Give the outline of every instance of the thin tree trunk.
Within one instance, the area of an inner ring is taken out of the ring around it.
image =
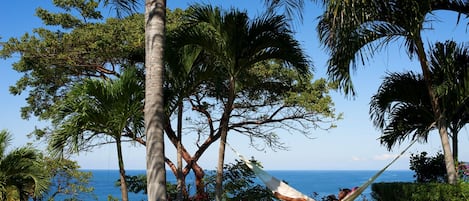
[[[445,161],[448,177],[448,183],[451,184],[457,184],[458,175],[457,174],[455,163],[453,156],[451,152],[451,146],[449,140],[446,124],[445,126],[444,122],[444,118],[439,121],[443,121],[439,127],[439,132],[443,149]]]
[[[187,164],[187,168],[183,172],[185,178],[192,169],[195,175],[195,180],[197,197],[203,197],[206,195],[205,190],[205,186],[203,180],[205,174],[204,170],[196,163],[204,151],[206,150],[207,146],[218,139],[218,137],[214,138],[211,138],[202,145],[196,152],[194,156],[191,156],[185,148],[181,145],[182,157]],[[165,128],[166,134],[174,146],[177,148],[178,141],[176,132],[172,129],[170,123],[166,118]],[[177,178],[177,167],[173,169],[171,169]],[[186,187],[184,190],[187,191]],[[185,179],[184,182],[185,184]]]
[[[232,76],[230,79],[229,92],[229,94],[228,99],[225,106],[223,115],[220,122],[221,132],[218,162],[216,180],[216,187],[215,191],[216,195],[216,201],[222,201],[223,187],[223,170],[225,155],[226,142],[227,142],[228,129],[229,121],[235,97],[235,87],[236,83],[234,78]]]
[[[216,201],[222,201],[223,187],[222,188],[223,180],[223,170],[225,154],[226,141],[227,137],[227,133],[223,133],[221,136],[220,142],[219,153],[217,170],[216,181]]]
[[[183,199],[183,195],[184,181],[182,169],[183,164],[182,163],[182,128],[183,108],[183,103],[181,99],[178,104],[178,109],[177,130],[177,192],[177,199],[178,201],[182,201]]]
[[[434,114],[441,141],[444,156],[445,160],[447,174],[448,178],[447,179],[449,184],[457,184],[457,174],[453,156],[451,152],[451,146],[450,146],[445,117],[442,115],[439,103],[438,102],[438,98],[435,94],[432,85],[431,74],[428,65],[426,55],[421,37],[415,37],[418,38],[416,41],[417,52],[423,73],[426,83]]]
[[[451,130],[452,138],[452,145],[453,151],[452,149],[453,157],[454,160],[457,164],[459,160],[458,159],[458,133],[457,129],[449,129]]]
[[[146,152],[147,166],[147,185],[148,201],[167,201],[166,188],[166,176],[164,146],[164,136],[163,129],[164,123],[163,98],[164,64],[163,59],[165,36],[166,6],[166,0],[145,0],[145,62],[146,72],[145,95],[145,106],[144,110],[145,128],[145,132],[147,140]]]
[[[206,195],[204,187],[205,187],[203,180],[205,173],[201,167],[197,165],[192,165],[191,169],[192,169],[195,175],[195,179],[196,191],[197,195],[202,197]]]
[[[121,191],[122,201],[128,201],[128,191],[126,182],[125,177],[125,170],[124,165],[122,152],[121,141],[120,137],[118,138],[116,138],[116,143],[119,169],[120,179],[120,183]]]

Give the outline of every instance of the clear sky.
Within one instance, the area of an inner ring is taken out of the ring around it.
[[[405,146],[408,142],[396,147],[394,152],[388,152],[386,148],[380,145],[378,139],[380,132],[373,127],[368,114],[370,97],[375,93],[386,72],[402,72],[408,70],[421,71],[417,62],[409,60],[401,41],[395,41],[392,45],[380,52],[364,66],[359,68],[352,78],[359,96],[348,100],[342,93],[331,92],[335,105],[336,111],[344,114],[344,119],[338,122],[338,127],[327,132],[319,130],[311,135],[316,139],[310,139],[303,136],[280,133],[283,141],[290,147],[288,151],[275,151],[268,150],[260,152],[248,146],[248,139],[234,135],[229,135],[228,139],[231,145],[241,153],[248,157],[252,156],[261,162],[265,169],[300,170],[373,170],[380,169],[392,160]],[[34,141],[26,136],[36,127],[44,127],[48,122],[40,122],[33,118],[29,120],[20,119],[20,107],[25,105],[25,95],[19,96],[13,96],[8,91],[8,87],[14,84],[22,76],[12,69],[11,64],[20,58],[16,56],[10,59],[0,61],[0,98],[1,104],[0,129],[6,129],[14,135],[13,147],[22,146],[31,141],[36,147],[44,147],[44,143]],[[35,15],[36,7],[51,8],[52,0],[23,0],[21,1],[2,1],[0,8],[0,36],[2,42],[11,37],[19,37],[35,28],[43,26],[41,22]],[[316,70],[314,74],[316,78],[325,77],[327,55],[319,44],[316,32],[317,19],[322,8],[307,1],[303,23],[299,23],[295,28],[297,38],[313,61]],[[467,42],[466,24],[468,20],[463,20],[460,25],[456,25],[456,15],[446,12],[439,12],[430,17],[435,21],[427,27],[433,29],[424,32],[425,41],[429,44],[433,44],[435,40],[442,41],[452,39],[461,42]],[[116,151],[114,145],[109,145],[74,157],[83,169],[117,169]],[[145,169],[145,147],[124,144],[124,161],[127,169]],[[214,0],[213,3],[228,9],[232,6],[248,10],[251,15],[256,15],[264,10],[263,1],[241,0]],[[415,144],[408,153],[417,153],[423,151],[434,153],[441,149],[441,144],[437,133],[433,132],[427,144]],[[199,162],[204,169],[215,169],[218,150],[218,143],[214,143],[210,149],[203,155]],[[460,160],[469,161],[469,132],[467,127],[460,131]],[[401,158],[389,169],[402,169],[407,170],[409,166],[409,154]],[[169,0],[168,7],[173,8],[179,7],[183,8],[195,1]],[[175,150],[170,143],[166,143],[166,153],[168,157],[175,161]],[[233,162],[236,157],[231,151],[227,149],[226,163]]]

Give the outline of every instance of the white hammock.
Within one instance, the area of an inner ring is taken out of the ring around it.
[[[226,143],[245,163],[268,188],[275,194],[281,194],[281,196],[288,197],[288,200],[309,201],[315,201],[315,200],[307,196],[278,179],[269,174],[256,164],[246,159],[227,143]],[[353,201],[367,188],[390,166],[408,150],[417,140],[413,140],[398,156],[382,169],[379,171],[365,183],[349,194],[341,201]],[[282,199],[281,197],[278,198]]]

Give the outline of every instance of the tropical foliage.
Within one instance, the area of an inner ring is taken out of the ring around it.
[[[18,54],[22,55],[18,61],[13,64],[13,69],[23,75],[9,91],[16,96],[27,92],[27,105],[21,109],[23,118],[28,118],[32,115],[37,116],[41,119],[48,119],[52,115],[50,109],[54,103],[64,97],[74,83],[80,82],[84,79],[90,77],[103,78],[116,76],[124,65],[143,64],[144,54],[144,28],[142,15],[132,15],[123,19],[109,18],[103,21],[101,14],[97,9],[99,5],[93,1],[56,1],[55,5],[63,10],[63,12],[55,13],[39,8],[36,15],[40,17],[44,24],[55,26],[37,28],[19,38],[11,38],[3,44],[0,53],[0,57],[5,58]],[[75,10],[77,15],[72,15],[68,10]]]
[[[132,139],[141,138],[143,131],[143,105],[144,93],[143,74],[136,69],[128,67],[117,80],[103,80],[89,79],[75,85],[67,95],[63,101],[56,103],[53,109],[55,111],[51,121],[57,128],[52,130],[48,135],[49,141],[49,145],[52,151],[59,152],[59,156],[69,153],[76,153],[88,150],[96,146],[107,143],[115,143],[117,152],[118,164],[120,175],[123,182],[121,183],[122,199],[127,201],[127,187],[124,179],[125,173],[122,149],[122,144],[123,136]]]
[[[12,139],[11,134],[5,130],[1,130],[0,133],[0,200],[11,201],[26,201],[30,198],[39,196],[47,190],[50,181],[49,178],[49,174],[44,167],[44,164],[42,158],[42,154],[37,150],[30,146],[26,146],[14,149],[7,153],[7,151]]]
[[[371,98],[370,105],[370,115],[376,128],[382,129],[383,134],[380,138],[383,145],[390,149],[396,144],[402,142],[408,138],[414,139],[417,138],[427,141],[429,133],[432,129],[435,129],[435,119],[432,109],[429,95],[425,92],[426,84],[422,75],[415,74],[411,72],[405,73],[390,73],[384,79],[376,94]],[[453,140],[453,154],[455,159],[457,159],[458,131],[468,122],[469,96],[469,70],[468,72],[469,58],[468,49],[462,46],[458,47],[454,41],[448,41],[445,43],[437,43],[428,55],[431,55],[430,61],[431,77],[434,90],[437,92],[439,104],[443,106],[444,117],[450,129]]]
[[[338,82],[346,94],[355,94],[354,88],[350,76],[350,72],[356,69],[357,65],[366,61],[378,50],[401,38],[410,58],[416,56],[420,64],[426,86],[426,91],[429,95],[431,105],[435,120],[435,124],[440,136],[448,174],[448,182],[454,185],[457,181],[457,176],[449,142],[443,107],[438,101],[437,95],[433,88],[430,71],[421,33],[427,20],[426,16],[436,10],[445,10],[454,11],[467,16],[468,4],[464,1],[441,1],[437,0],[419,1],[402,1],[398,0],[384,1],[326,1],[326,11],[320,18],[318,28],[320,39],[330,54],[328,62],[328,74],[331,79]]]
[[[411,154],[410,161],[410,170],[414,171],[414,177],[416,180],[416,182],[422,183],[435,182],[439,182],[441,183],[446,182],[447,177],[445,169],[444,157],[442,153],[438,152],[435,156],[426,156],[429,154],[426,152],[422,152],[419,154]]]
[[[22,108],[22,117],[27,118],[31,115],[37,116],[41,119],[51,120],[54,127],[41,130],[36,130],[35,134],[39,137],[45,137],[49,140],[51,149],[59,152],[59,156],[69,153],[77,153],[105,143],[115,142],[118,150],[119,165],[122,177],[125,173],[123,166],[121,146],[121,137],[126,137],[133,140],[142,141],[143,121],[143,74],[137,75],[135,68],[133,85],[129,84],[129,75],[119,75],[129,66],[134,68],[143,65],[144,55],[144,28],[143,15],[131,15],[123,19],[109,18],[104,22],[98,8],[99,4],[94,1],[54,1],[55,5],[65,11],[60,13],[55,13],[42,9],[37,9],[37,14],[46,25],[52,25],[61,27],[58,31],[53,31],[46,28],[35,29],[31,34],[27,33],[20,39],[13,38],[4,44],[0,54],[4,57],[9,57],[17,53],[22,55],[19,61],[13,64],[13,68],[24,75],[10,90],[12,94],[17,95],[25,91],[29,92],[27,100],[28,105]],[[114,83],[117,77],[128,79],[119,83]],[[127,190],[123,186],[123,195]],[[72,14],[70,10],[77,11]]]
[[[257,138],[265,140],[270,147],[281,147],[276,134],[262,128],[275,125],[303,133],[308,129],[315,128],[323,123],[320,117],[335,119],[330,98],[327,94],[328,86],[324,80],[312,81],[309,62],[288,27],[285,20],[282,16],[267,14],[250,20],[246,13],[233,9],[225,12],[219,9],[208,6],[194,5],[188,9],[188,20],[176,34],[175,39],[180,46],[187,47],[199,48],[213,66],[208,66],[214,73],[210,74],[198,90],[201,90],[189,98],[190,104],[200,118],[194,121],[200,128],[197,133],[209,136],[208,140],[203,142],[195,156],[199,157],[214,140],[220,139],[218,185],[221,185],[222,168],[227,135],[230,130],[247,135],[253,139]],[[194,159],[190,160],[185,159],[190,165]],[[288,120],[291,124],[285,124]],[[166,130],[168,135],[171,131]],[[299,123],[303,121],[308,124]]]

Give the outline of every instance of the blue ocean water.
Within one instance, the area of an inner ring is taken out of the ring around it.
[[[273,171],[267,171],[275,177],[286,182],[291,186],[307,195],[311,196],[315,193],[318,193],[318,198],[332,194],[338,195],[337,194],[340,188],[351,188],[362,185],[364,183],[378,171],[371,170],[355,171],[341,170],[295,170],[291,171],[283,170],[277,170]],[[97,200],[102,201],[107,201],[109,195],[117,198],[121,198],[120,189],[115,184],[119,176],[118,170],[84,170],[82,171],[92,172],[93,176],[92,180],[90,184],[94,187]],[[404,170],[391,170],[383,173],[375,182],[410,182],[414,181],[413,172]],[[139,201],[146,200],[146,195],[140,194],[129,193],[129,200],[134,201]],[[134,175],[145,174],[145,170],[128,170],[125,172],[129,175]],[[167,180],[172,183],[177,182],[172,172],[168,171],[167,174]],[[187,178],[187,183],[189,184],[194,182],[194,178],[192,174],[189,174]],[[363,194],[369,198],[370,198],[371,189],[369,187]]]

